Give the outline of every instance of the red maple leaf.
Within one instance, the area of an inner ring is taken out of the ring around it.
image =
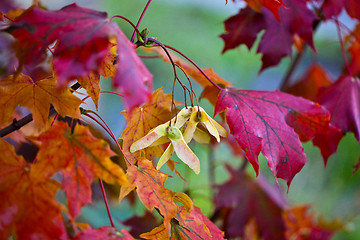
[[[360,141],[360,79],[356,77],[348,76],[341,76],[335,83],[330,86],[326,88],[322,89],[317,97],[317,101],[331,112],[331,124],[345,132],[350,132],[354,133],[357,140]]]
[[[262,177],[255,181],[241,170],[236,171],[227,165],[227,169],[230,174],[230,179],[223,184],[217,186],[218,192],[215,196],[215,202],[217,211],[222,210],[225,230],[229,237],[243,236],[246,224],[252,219],[254,218],[261,235],[265,239],[277,239],[275,240],[285,239],[284,235],[285,231],[285,224],[282,217],[283,210],[286,204],[286,203],[279,190],[273,186],[269,185]]]
[[[1,163],[0,173],[0,239],[9,239],[10,235],[14,233],[14,238],[19,239],[66,239],[65,227],[63,223],[63,218],[61,212],[62,208],[55,198],[56,193],[60,187],[59,183],[49,177],[38,174],[38,164],[29,164],[24,160],[22,156],[18,156],[15,152],[13,146],[1,139],[0,140],[0,165]]]
[[[249,8],[242,9],[238,14],[225,21],[225,28],[227,32],[221,36],[225,42],[225,47],[223,51],[234,48],[240,44],[245,44],[250,48],[254,42],[254,35],[258,34],[262,29],[266,30],[260,41],[257,52],[263,54],[262,59],[262,65],[261,70],[271,66],[277,65],[284,56],[291,56],[294,35],[296,34],[315,50],[313,42],[313,22],[317,17],[307,6],[305,0],[284,0],[285,7],[279,9],[279,13],[281,22],[278,21],[270,11],[264,8],[262,10],[262,14]]]
[[[243,90],[230,88],[226,88],[220,92],[215,109],[215,115],[226,109],[226,120],[229,126],[231,132],[240,146],[245,152],[246,156],[254,168],[257,174],[259,169],[258,156],[261,150],[268,161],[269,166],[276,178],[281,178],[285,180],[289,186],[291,181],[297,172],[301,170],[307,160],[302,147],[300,140],[307,141],[313,138],[316,134],[327,131],[330,118],[329,113],[319,105],[305,99],[277,91],[265,91]]]
[[[37,163],[38,167],[36,173],[39,175],[44,175],[50,177],[57,172],[61,172],[63,176],[62,184],[66,194],[70,217],[76,218],[80,213],[82,207],[91,202],[91,184],[95,176],[109,183],[123,185],[128,183],[121,167],[112,162],[110,158],[113,154],[109,147],[104,140],[95,138],[86,127],[77,125],[72,132],[69,126],[63,122],[58,122],[47,131],[43,133],[38,137],[33,139],[41,142],[40,149],[37,156]]]
[[[322,5],[323,14],[325,19],[332,19],[333,17],[337,17],[342,11],[344,8],[350,17],[360,19],[360,2],[357,0],[325,0]]]
[[[332,81],[329,75],[326,71],[322,66],[317,64],[312,64],[314,65],[310,65],[308,69],[304,75],[293,85],[285,90],[285,92],[289,93],[296,96],[300,96],[310,100],[314,100],[318,93],[320,88],[330,85]]]
[[[52,44],[56,43],[53,57],[54,71],[59,81],[59,85],[64,85],[69,81],[79,77],[85,77],[92,73],[99,73],[101,65],[113,44],[109,41],[113,38],[116,39],[117,47],[117,53],[119,57],[115,74],[113,78],[113,85],[119,88],[121,92],[127,97],[125,102],[127,107],[132,108],[141,104],[146,101],[151,92],[152,84],[152,76],[137,55],[135,51],[135,47],[123,34],[116,23],[108,21],[106,13],[77,6],[75,3],[56,11],[49,11],[34,7],[27,11],[13,24],[7,29],[18,41],[17,51],[19,60],[21,66],[25,65],[34,67],[40,63],[45,59],[47,48]]]
[[[258,12],[260,12],[262,11],[262,7],[264,7],[271,11],[278,21],[279,19],[280,21],[280,17],[278,12],[280,7],[283,6],[284,6],[284,4],[282,0],[243,0],[246,1],[249,6],[254,10]],[[233,2],[237,1],[238,0],[233,0]]]

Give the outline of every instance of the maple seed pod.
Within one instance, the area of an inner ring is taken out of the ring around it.
[[[182,134],[178,127],[173,126],[169,126],[166,130],[167,130],[167,136],[170,140],[175,141],[181,138],[182,136]]]
[[[166,130],[168,126],[165,124],[163,124],[158,126],[152,130],[146,135],[138,140],[132,144],[130,148],[130,152],[132,153],[145,148],[149,146],[155,142],[157,140],[163,136],[166,136],[167,134],[167,130]]]

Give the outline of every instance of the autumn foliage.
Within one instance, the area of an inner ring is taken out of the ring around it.
[[[72,4],[57,10],[48,10],[36,1],[29,9],[21,9],[12,1],[5,0],[0,3],[0,56],[0,136],[0,239],[249,239],[330,239],[337,231],[341,231],[345,223],[318,218],[309,205],[293,205],[286,200],[286,193],[295,175],[301,171],[308,160],[302,142],[310,141],[320,149],[325,165],[346,133],[352,133],[360,143],[360,136],[360,2],[356,0],[240,0],[244,5],[237,14],[224,21],[224,33],[220,36],[224,42],[223,53],[244,44],[248,49],[255,48],[262,61],[260,73],[279,64],[283,58],[292,57],[294,51],[300,56],[309,48],[317,55],[313,34],[322,23],[332,23],[337,27],[344,64],[341,75],[334,80],[325,68],[317,63],[311,64],[295,84],[290,83],[291,73],[297,66],[297,56],[291,64],[289,74],[277,91],[237,89],[210,68],[203,69],[179,50],[148,36],[148,29],[141,30],[124,16],[109,17],[106,13]],[[178,192],[165,183],[169,178],[175,176],[186,184],[186,176],[179,170],[178,165],[185,165],[190,174],[199,174],[206,159],[198,157],[190,142],[195,142],[212,148],[225,142],[239,160],[239,168],[225,164],[229,177],[224,183],[212,182],[214,208],[208,216],[196,205],[188,192]],[[84,104],[90,97],[98,111],[101,89],[100,80],[109,77],[114,89],[113,94],[121,95],[125,108],[122,112],[128,122],[120,137],[116,136],[97,112]],[[91,186],[94,181],[99,182],[111,225],[95,228],[80,219],[82,208],[93,204],[93,190]],[[134,207],[138,200],[148,211],[142,216],[134,216],[123,223],[127,228],[116,229],[109,207],[108,198],[105,192],[111,190],[110,186],[117,189],[117,205],[126,201]],[[173,92],[167,94],[161,89],[153,90],[153,75],[140,58],[145,55],[164,59],[173,71]],[[270,184],[267,179],[259,175],[259,154],[265,157],[277,185]],[[134,35],[129,39],[112,19],[119,18],[134,28]],[[340,22],[338,17],[342,11],[357,24],[353,29]],[[205,98],[213,107],[215,116],[211,116],[200,106]],[[89,125],[95,123],[104,129],[103,135]],[[203,88],[201,95],[192,90],[195,83]],[[174,99],[175,91],[184,94],[182,99]],[[77,93],[82,88],[86,90],[86,96]],[[248,162],[253,167],[246,170]],[[280,187],[285,180],[286,188]],[[31,147],[24,151],[24,145]]]

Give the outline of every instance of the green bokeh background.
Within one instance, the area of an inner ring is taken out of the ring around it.
[[[237,12],[240,6],[232,3],[225,4],[225,0],[210,0],[177,1],[153,0],[140,26],[140,30],[146,27],[150,30],[149,37],[155,37],[161,42],[176,48],[188,56],[200,66],[204,68],[212,67],[215,72],[238,88],[265,90],[273,90],[279,87],[280,83],[291,60],[287,58],[282,61],[279,66],[266,70],[262,73],[258,74],[261,64],[261,55],[257,54],[255,48],[249,50],[243,46],[222,54],[223,42],[218,36],[224,32],[223,25],[224,20]],[[359,189],[360,171],[352,175],[354,165],[359,160],[360,152],[359,144],[352,134],[347,134],[340,144],[337,153],[331,156],[325,169],[319,150],[310,143],[303,144],[308,158],[308,162],[300,173],[294,178],[287,196],[290,203],[309,203],[315,213],[323,215],[330,220],[338,217],[345,222],[346,231],[341,231],[334,239],[360,239],[360,212]],[[237,167],[241,164],[241,160],[233,156],[226,146],[222,144],[211,150],[204,146],[192,143],[190,147],[194,150],[201,162],[201,173],[197,176],[182,164],[178,165],[178,169],[188,181],[184,183],[176,175],[165,183],[168,188],[175,191],[188,191],[190,195],[205,214],[211,214],[214,208],[211,198],[213,191],[209,179],[209,158],[214,167],[214,177],[216,184],[226,181],[228,175],[223,166],[224,162]],[[321,27],[315,35],[315,44],[318,51],[318,55],[308,50],[294,76],[294,81],[311,62],[317,62],[327,67],[335,80],[340,73],[343,63],[336,33],[333,24],[329,23]],[[147,1],[143,0],[112,0],[100,2],[91,2],[91,7],[106,11],[111,15],[122,15],[136,23]],[[125,125],[124,119],[120,112],[124,109],[121,100],[116,96],[105,94],[100,97],[99,113],[119,137]],[[144,61],[154,76],[154,90],[162,86],[166,93],[171,93],[173,74],[171,66],[160,59],[146,59]],[[83,209],[82,219],[88,221],[95,227],[109,224],[103,202],[99,201]],[[130,217],[134,214],[141,214],[144,209],[140,206],[134,210],[125,201],[119,206],[115,200],[112,204],[112,210],[117,226],[121,226],[120,222]],[[270,182],[275,182],[264,158],[260,156],[260,173],[266,176]],[[128,23],[116,19],[124,33],[130,38],[133,30]],[[213,109],[206,100],[202,100],[201,104],[209,114],[213,114]],[[176,100],[183,101],[182,92],[178,86],[176,94]],[[103,79],[102,84],[103,89],[110,88],[110,81]],[[249,164],[247,171],[254,176],[254,171]],[[194,86],[199,97],[201,90],[200,86]],[[286,186],[281,179],[280,183],[286,195]],[[89,3],[79,1],[81,5],[87,7]],[[351,23],[345,17],[344,21]]]

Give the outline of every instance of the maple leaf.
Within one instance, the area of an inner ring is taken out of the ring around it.
[[[159,225],[159,222],[157,218],[155,218],[153,214],[148,211],[146,211],[144,215],[140,217],[141,216],[136,216],[136,215],[130,218],[123,222],[122,223],[126,226],[130,227],[131,230],[129,231],[131,235],[137,238],[144,232],[150,231],[155,227]]]
[[[278,91],[265,91],[243,90],[231,88],[227,88],[220,92],[215,110],[215,115],[226,109],[226,120],[229,126],[231,132],[240,146],[245,152],[247,158],[253,166],[254,170],[258,175],[258,156],[261,151],[268,161],[268,165],[276,178],[281,178],[285,180],[289,186],[293,178],[302,168],[307,160],[302,146],[300,140],[305,141],[312,139],[317,134],[327,131],[330,118],[329,113],[319,105],[299,97],[297,97]]]
[[[97,110],[98,110],[98,105],[101,87],[100,86],[100,75],[95,73],[91,73],[86,77],[81,77],[77,78],[78,83],[86,90],[88,95],[90,96],[94,103]]]
[[[349,52],[351,57],[348,64],[350,70],[353,75],[359,75],[360,71],[360,58],[358,53],[360,50],[360,24],[358,24],[355,28],[344,40],[350,42],[350,47],[348,48],[348,52]]]
[[[360,141],[360,115],[359,111],[360,107],[360,79],[356,77],[348,76],[341,76],[335,83],[331,85],[326,88],[322,88],[318,95],[316,100],[323,106],[330,111],[331,115],[330,123],[337,128],[341,129],[345,132],[353,132],[357,140]]]
[[[91,184],[95,176],[111,184],[127,185],[129,184],[121,167],[111,161],[110,156],[114,155],[105,141],[100,139],[96,139],[90,132],[87,127],[77,125],[72,133],[71,130],[65,122],[58,122],[53,126],[39,136],[31,139],[42,142],[37,156],[38,173],[50,177],[55,173],[59,171],[63,174],[63,179],[62,184],[66,193],[70,215],[75,218],[80,212],[81,207],[91,202]]]
[[[124,229],[120,230],[120,231],[112,227],[105,226],[100,228],[96,229],[89,227],[75,236],[74,240],[96,240],[100,239],[105,240],[136,240]]]
[[[261,12],[262,12],[262,7],[264,7],[271,11],[278,21],[279,19],[280,21],[280,17],[278,13],[280,7],[283,6],[284,6],[284,4],[282,0],[244,0],[247,3],[249,7],[251,7],[254,11]],[[232,2],[238,1],[240,0],[232,0],[234,1]],[[243,0],[241,0],[242,2]]]
[[[0,171],[0,239],[8,239],[13,232],[16,239],[59,239],[57,238],[66,239],[66,234],[61,211],[61,207],[57,202],[55,198],[57,191],[60,187],[59,183],[45,176],[36,174],[38,166],[26,163],[22,156],[15,155],[14,147],[0,138],[0,162],[1,166]]]
[[[113,86],[118,88],[120,91],[120,93],[124,95],[124,99],[125,105],[129,109],[139,106],[143,103],[146,102],[151,95],[152,91],[152,75],[135,52],[135,45],[131,43],[121,31],[122,30],[118,29],[117,50],[117,67],[115,71],[115,75],[113,78]]]
[[[279,9],[280,23],[269,10],[263,9],[262,14],[255,11],[249,8],[241,9],[239,13],[225,22],[225,28],[228,33],[221,35],[225,42],[225,47],[223,52],[240,44],[245,44],[249,47],[251,47],[255,40],[254,36],[259,33],[262,29],[266,30],[260,41],[257,52],[263,54],[261,71],[268,67],[277,65],[284,56],[291,56],[292,51],[291,47],[294,41],[293,35],[296,34],[308,44],[315,51],[313,40],[313,31],[312,24],[317,18],[315,14],[310,10],[308,8],[305,0],[284,0],[285,7]]]
[[[240,10],[238,14],[231,17],[227,19],[224,23],[226,33],[220,36],[224,41],[225,45],[222,51],[223,53],[230,49],[235,48],[241,44],[245,44],[249,49],[251,49],[257,37],[257,34],[262,30],[266,28],[265,17],[263,14],[255,11],[249,7]]]
[[[177,193],[165,188],[164,183],[167,179],[168,175],[156,170],[151,161],[142,158],[139,162],[139,166],[137,167],[133,165],[129,167],[127,173],[127,177],[132,185],[132,187],[122,187],[121,190],[119,199],[121,200],[132,190],[136,187],[137,194],[144,205],[151,211],[155,207],[164,218],[164,225],[169,233],[171,228],[170,223],[171,219],[174,218],[177,212],[177,206],[174,201],[179,201],[184,204],[187,208],[192,207],[192,202],[186,194],[182,193]]]
[[[230,179],[222,185],[215,186],[218,190],[218,194],[215,195],[215,202],[217,211],[223,209],[227,209],[228,214],[225,215],[223,221],[228,223],[225,230],[229,237],[244,236],[244,229],[247,223],[254,217],[256,224],[259,228],[260,234],[266,240],[272,239],[276,240],[285,239],[284,233],[285,231],[285,224],[282,217],[283,210],[286,204],[279,190],[273,186],[269,185],[264,178],[259,177],[257,181],[252,179],[242,170],[240,169],[236,171],[230,167],[226,166],[228,171],[230,174]]]
[[[178,212],[175,218],[177,221],[172,220],[171,224],[172,228],[172,233],[170,238],[168,232],[163,224],[155,228],[149,232],[141,234],[140,237],[147,239],[155,239],[159,240],[174,239],[186,239],[190,240],[211,239],[224,239],[224,233],[201,212],[200,208],[195,206],[191,209],[187,209],[183,206],[178,208]]]
[[[175,230],[181,237],[181,239],[190,239],[188,240],[197,239],[224,239],[224,233],[213,223],[203,214],[199,208],[195,206],[189,210],[184,207],[185,206],[180,206],[178,210],[177,214],[175,218],[179,223]]]
[[[324,0],[322,5],[321,8],[323,12],[324,17],[326,20],[331,19],[338,16],[341,12],[344,8],[345,9],[349,16],[353,18],[356,18],[360,20],[360,5],[359,1],[355,0]]]
[[[56,86],[56,80],[53,78],[47,78],[35,81],[28,76],[22,74],[17,75],[12,75],[0,81],[0,92],[1,96],[0,103],[2,110],[0,113],[0,125],[11,121],[16,108],[18,105],[27,108],[32,114],[35,122],[38,128],[43,128],[47,125],[49,113],[50,105],[53,105],[56,111],[63,117],[68,116],[76,118],[80,118],[80,112],[78,107],[83,102],[71,93],[69,89],[58,90]]]
[[[69,81],[78,77],[85,77],[90,73],[99,73],[103,62],[108,55],[112,45],[111,40],[116,38],[118,62],[113,79],[113,85],[119,88],[122,94],[126,95],[125,102],[128,110],[143,103],[151,93],[152,83],[152,76],[137,55],[135,51],[135,45],[129,42],[116,23],[109,22],[106,13],[77,6],[75,3],[56,11],[49,11],[34,7],[27,11],[13,24],[6,30],[12,34],[19,42],[17,49],[19,60],[22,65],[29,65],[33,66],[43,61],[48,46],[56,42],[56,45],[53,58],[54,70],[59,80],[59,85],[63,86]]]
[[[310,66],[305,74],[293,85],[285,90],[285,92],[289,93],[296,96],[300,96],[310,100],[314,100],[318,94],[319,90],[323,87],[329,86],[332,82],[330,77],[324,68],[317,64],[315,64]]]

